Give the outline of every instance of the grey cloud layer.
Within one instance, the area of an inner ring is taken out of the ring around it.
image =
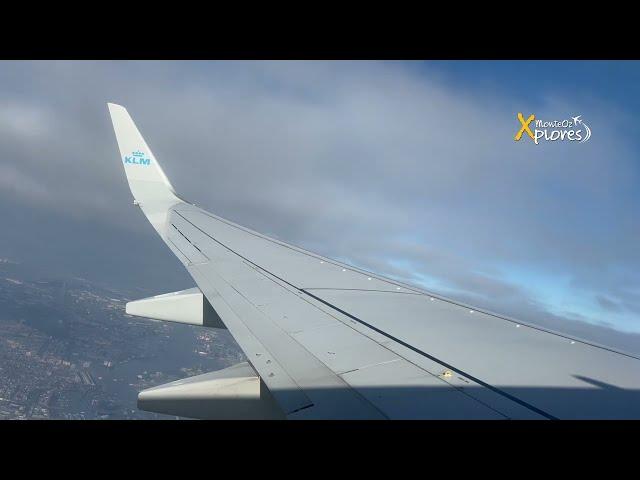
[[[454,297],[482,300],[494,311],[516,310],[517,305],[535,315],[554,317],[532,292],[503,278],[499,266],[533,267],[570,278],[572,288],[615,316],[618,328],[639,329],[627,316],[640,310],[638,299],[638,208],[633,201],[639,174],[631,148],[616,128],[624,115],[596,99],[560,96],[554,91],[535,114],[554,119],[577,111],[592,123],[593,139],[585,145],[538,145],[513,142],[516,112],[530,107],[520,98],[510,98],[497,91],[459,91],[448,86],[446,75],[409,65],[390,63],[358,63],[224,62],[220,63],[104,62],[4,62],[0,64],[0,193],[7,215],[59,218],[63,228],[42,237],[100,245],[91,268],[78,260],[73,268],[88,272],[99,271],[108,256],[110,280],[129,265],[131,280],[161,289],[178,282],[161,277],[186,278],[177,265],[162,249],[130,202],[105,104],[112,100],[128,108],[176,188],[186,197],[225,217],[315,251],[418,283],[427,278]],[[34,235],[39,225],[16,219],[24,235]],[[16,234],[0,246],[16,254],[21,253]],[[102,240],[95,239],[93,224],[101,225]]]

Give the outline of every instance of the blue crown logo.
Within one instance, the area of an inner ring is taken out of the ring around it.
[[[143,152],[137,151],[133,152],[132,151],[132,155],[136,157],[142,157],[144,156]]]

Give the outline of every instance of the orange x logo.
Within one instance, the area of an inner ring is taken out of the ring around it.
[[[527,132],[531,139],[535,140],[534,134],[529,127],[529,124],[535,119],[535,115],[531,114],[525,122],[523,115],[519,112],[517,115],[518,120],[521,122],[522,126],[515,136],[514,140],[518,142],[521,138],[524,132]]]

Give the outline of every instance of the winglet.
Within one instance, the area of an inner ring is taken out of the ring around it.
[[[116,104],[108,103],[108,106],[127,179],[135,200],[159,234],[164,237],[164,229],[167,211],[174,205],[183,202],[177,195],[154,155],[142,136],[125,108]]]

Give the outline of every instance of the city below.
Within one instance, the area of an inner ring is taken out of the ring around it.
[[[228,367],[244,360],[243,354],[227,331],[186,326],[132,317],[124,313],[125,303],[131,299],[127,295],[82,279],[48,279],[32,278],[20,264],[7,259],[0,259],[0,419],[170,419],[174,417],[140,411],[136,406],[137,393],[143,389],[182,378]]]

